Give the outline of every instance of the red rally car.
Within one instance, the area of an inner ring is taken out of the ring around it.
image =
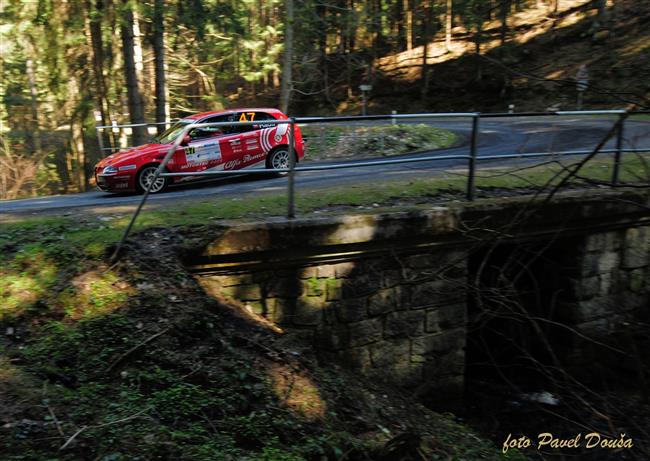
[[[216,111],[202,113],[183,118],[175,123],[151,143],[113,154],[101,160],[95,167],[95,176],[98,187],[102,190],[112,192],[136,191],[143,192],[152,180],[156,170],[171,146],[186,126],[193,123],[246,122],[260,122],[249,126],[218,126],[191,129],[166,166],[167,171],[176,173],[215,170],[236,170],[253,167],[264,167],[268,169],[289,168],[289,149],[290,125],[267,123],[273,120],[288,120],[287,116],[278,110],[253,108]],[[161,192],[170,184],[197,178],[197,176],[178,176],[174,177],[158,177],[150,189],[151,193]],[[304,143],[299,128],[295,125],[295,161],[304,157]]]

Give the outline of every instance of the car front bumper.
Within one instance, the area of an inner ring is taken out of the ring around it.
[[[115,174],[109,175],[97,174],[96,172],[95,176],[97,187],[101,190],[107,192],[129,192],[135,190],[135,182],[133,175]]]

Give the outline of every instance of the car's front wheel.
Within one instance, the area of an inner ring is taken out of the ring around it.
[[[153,194],[161,192],[167,188],[169,182],[168,178],[159,176],[154,180],[155,175],[159,165],[147,165],[140,170],[137,177],[137,185],[138,191],[142,193],[149,188],[149,192]]]
[[[267,169],[271,169],[275,170],[280,169],[288,169],[290,166],[289,158],[290,160],[289,152],[288,148],[283,146],[275,149],[270,153],[267,159],[266,165]],[[294,154],[294,160],[295,158],[295,152]]]

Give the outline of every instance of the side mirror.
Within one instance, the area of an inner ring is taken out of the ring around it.
[[[186,146],[190,144],[191,138],[189,134],[186,134],[183,138],[180,144],[182,146]]]

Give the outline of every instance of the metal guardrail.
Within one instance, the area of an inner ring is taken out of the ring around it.
[[[111,125],[104,125],[96,126],[97,138],[100,152],[108,151],[112,152],[134,147],[135,146],[120,146],[119,148],[113,147],[104,147],[104,138],[103,133],[105,130],[109,130],[114,133],[116,132],[121,133],[121,129],[128,129],[140,127],[154,127],[162,125],[167,126],[178,120],[179,119],[171,119],[170,121],[160,122],[141,123],[131,124],[118,124],[114,120]]]
[[[650,148],[631,149],[623,147],[624,120],[631,114],[642,113],[650,113],[649,111],[604,110],[600,111],[562,111],[534,113],[504,113],[482,114],[477,112],[455,113],[398,114],[382,115],[331,117],[312,117],[290,118],[286,120],[264,120],[265,125],[290,124],[289,169],[276,169],[272,171],[288,174],[288,199],[287,218],[295,218],[295,174],[299,172],[333,170],[410,163],[452,160],[467,160],[468,176],[466,190],[467,201],[474,201],[476,189],[475,183],[476,175],[476,166],[478,161],[585,155],[594,154],[594,150],[583,150],[494,155],[477,157],[480,118],[513,118],[525,116],[617,115],[616,144],[615,149],[601,149],[611,136],[611,132],[600,144],[597,153],[615,153],[612,183],[619,184],[621,154],[628,152],[649,152]],[[471,132],[468,155],[421,156],[413,158],[402,158],[299,167],[295,166],[294,132],[296,124],[351,122],[393,120],[441,119],[442,118],[471,118]],[[227,126],[248,126],[259,125],[260,121],[254,122],[191,123],[185,126],[165,155],[144,194],[112,258],[116,259],[121,249],[150,193],[150,187],[158,177],[199,176],[211,176],[241,174],[269,174],[269,170],[239,170],[168,173],[164,172],[167,164],[180,145],[184,137],[192,130],[196,128]],[[126,127],[148,126],[153,124],[133,124]],[[115,125],[96,127],[100,129],[115,128]]]

